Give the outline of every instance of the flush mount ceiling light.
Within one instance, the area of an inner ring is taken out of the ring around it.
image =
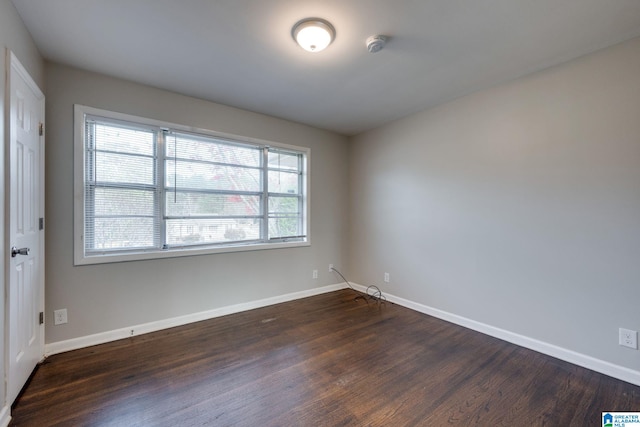
[[[292,29],[292,35],[295,41],[304,49],[310,52],[319,52],[326,48],[335,39],[335,29],[328,21],[318,18],[306,18],[296,23]]]

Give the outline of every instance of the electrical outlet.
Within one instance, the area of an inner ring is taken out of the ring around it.
[[[385,283],[389,283],[390,281],[390,277],[389,273],[385,272],[384,275],[384,281]]]
[[[634,349],[638,349],[637,338],[637,331],[630,330],[622,328],[619,328],[619,345],[627,347]]]
[[[333,264],[329,264],[329,268],[328,271],[331,272],[333,271],[334,266]]]
[[[314,279],[318,279],[318,270],[313,270],[312,273],[312,278]]]
[[[67,309],[60,309],[54,311],[54,325],[58,325],[65,324],[68,322],[67,313]]]

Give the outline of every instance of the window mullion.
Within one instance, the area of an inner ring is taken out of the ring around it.
[[[265,146],[263,150],[262,163],[262,195],[261,199],[262,203],[262,214],[261,239],[263,242],[267,242],[269,238],[269,197],[268,174],[269,170],[268,165],[268,160],[269,148]]]
[[[95,224],[95,187],[96,183],[95,172],[96,165],[95,152],[95,122],[87,120],[85,115],[86,124],[85,127],[85,136],[86,140],[85,155],[86,174],[85,179],[85,204],[84,209],[85,231],[83,235],[84,249],[92,248],[94,244]]]
[[[298,234],[300,235],[305,234],[303,225],[304,211],[304,199],[303,195],[305,191],[303,185],[304,185],[303,172],[303,159],[301,155],[298,155]]]
[[[156,177],[156,189],[155,193],[157,198],[156,203],[157,211],[155,216],[156,218],[156,247],[164,249],[166,248],[166,221],[165,217],[166,213],[166,185],[165,171],[166,159],[166,142],[168,131],[166,130],[162,130],[158,132],[156,151],[156,156],[157,160],[156,165],[157,170]]]

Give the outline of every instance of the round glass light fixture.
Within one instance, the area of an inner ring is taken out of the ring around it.
[[[319,52],[326,48],[335,39],[335,29],[328,21],[318,18],[306,18],[296,23],[292,29],[292,35],[295,41],[304,49],[310,52]]]

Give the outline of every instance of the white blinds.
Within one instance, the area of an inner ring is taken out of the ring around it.
[[[300,239],[305,238],[304,197],[304,153],[208,136],[87,115],[84,128],[85,196],[84,248],[87,255],[109,252],[130,252],[231,244],[236,245]]]
[[[158,210],[156,168],[156,132],[139,126],[134,127],[111,121],[104,122],[98,118],[87,118],[85,122],[85,227],[84,242],[86,251],[105,251],[121,249],[143,249],[157,246],[161,236],[155,224]]]
[[[220,139],[176,132],[167,132],[165,142],[165,165],[166,183],[165,212],[167,245],[210,244],[260,240],[264,219],[262,213],[263,176],[262,169],[262,148],[256,146],[235,144]]]
[[[303,158],[301,154],[270,148],[268,152],[268,230],[269,239],[279,239],[297,237],[304,237],[302,218],[303,204],[302,191],[303,179]]]

